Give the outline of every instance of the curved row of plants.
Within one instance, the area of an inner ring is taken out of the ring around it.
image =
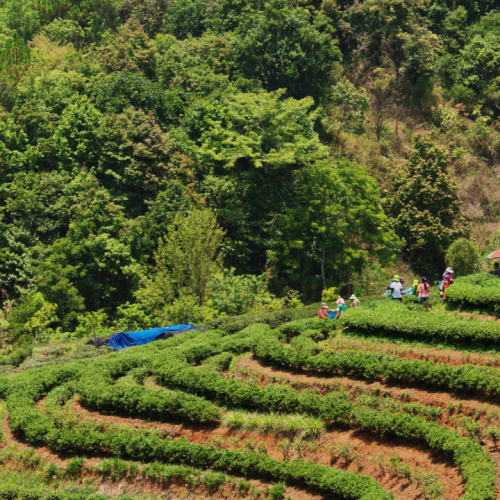
[[[332,392],[322,397],[313,390],[298,391],[287,386],[276,384],[260,387],[254,383],[245,384],[242,380],[227,378],[210,370],[197,369],[180,360],[167,366],[158,367],[153,371],[161,383],[176,386],[230,407],[256,408],[262,411],[287,411],[301,412],[320,416],[326,420],[344,424],[357,428],[423,442],[433,449],[451,457],[460,469],[467,482],[465,499],[494,498],[495,493],[496,469],[489,455],[478,443],[434,422],[429,422],[423,418],[404,413],[380,412],[349,401],[349,396],[344,392]],[[265,342],[269,335],[261,337],[261,342]]]
[[[472,320],[467,318],[451,316],[445,313],[430,313],[422,311],[411,311],[404,305],[391,301],[387,303],[382,303],[376,307],[356,308],[351,308],[342,315],[342,324],[372,334],[378,334],[382,332],[410,338],[421,338],[442,340],[484,344],[500,343],[500,323],[483,320]]]
[[[158,432],[132,429],[120,426],[105,427],[101,424],[80,421],[77,416],[71,418],[66,411],[55,409],[54,401],[62,403],[79,387],[88,387],[95,378],[92,373],[106,373],[101,383],[117,381],[114,386],[128,387],[128,391],[137,394],[136,384],[123,382],[120,378],[130,372],[131,377],[140,378],[154,366],[169,365],[173,362],[175,349],[184,363],[195,362],[233,347],[235,351],[241,350],[244,338],[252,339],[252,332],[248,331],[243,335],[225,337],[216,332],[173,342],[177,348],[144,348],[109,356],[106,360],[73,363],[62,367],[50,367],[36,371],[23,373],[2,381],[0,391],[6,398],[11,426],[13,431],[22,435],[33,444],[50,446],[60,451],[71,453],[106,452],[115,455],[143,461],[159,460],[166,463],[182,463],[201,468],[212,468],[227,473],[281,480],[315,489],[337,498],[366,500],[391,499],[392,495],[384,490],[376,481],[366,476],[301,461],[281,462],[261,453],[245,451],[218,450],[211,446],[195,444],[183,439],[173,440],[165,439]],[[47,394],[46,412],[42,413],[36,407],[37,402]],[[200,403],[202,399],[186,394],[183,398]],[[209,372],[214,370],[214,361],[204,367]],[[171,397],[167,391],[158,391],[167,399]],[[219,363],[215,363],[220,368],[223,356],[219,356]],[[183,406],[174,404],[174,410]]]
[[[298,461],[283,463],[260,453],[220,450],[180,440],[165,440],[158,433],[118,427],[104,428],[102,424],[83,422],[49,408],[44,415],[36,407],[36,403],[55,388],[61,402],[76,390],[85,401],[95,406],[125,411],[166,413],[175,418],[204,418],[207,423],[220,419],[220,410],[210,402],[228,407],[287,413],[301,413],[320,417],[326,421],[423,442],[433,449],[451,457],[460,469],[466,481],[464,500],[494,499],[496,470],[489,456],[478,443],[434,422],[404,412],[378,411],[351,401],[348,392],[333,392],[323,397],[313,390],[298,391],[288,386],[275,384],[262,387],[223,376],[220,372],[228,367],[232,355],[260,349],[274,337],[274,347],[283,346],[278,339],[288,340],[313,357],[322,348],[313,341],[325,336],[330,322],[303,319],[281,327],[274,333],[269,326],[254,324],[234,335],[227,335],[219,331],[178,336],[170,341],[123,352],[90,362],[81,362],[24,373],[0,382],[0,391],[6,398],[12,429],[36,444],[52,446],[61,451],[76,453],[105,451],[138,460],[159,460],[205,468],[211,467],[231,473],[269,477],[315,488],[338,497],[368,500],[393,497],[372,479],[327,467]],[[170,387],[183,388],[186,392],[152,388],[138,384],[149,375],[155,376],[159,382]]]
[[[276,337],[268,336],[260,341],[255,347],[254,354],[260,359],[282,367],[307,370],[329,376],[342,376],[359,377],[371,381],[382,379],[387,382],[407,384],[423,384],[433,388],[441,388],[454,391],[468,391],[485,395],[500,396],[500,370],[492,368],[467,364],[457,366],[415,359],[409,359],[395,355],[376,352],[351,350],[334,350],[321,347],[310,340],[302,337],[292,342],[290,347],[284,346]]]

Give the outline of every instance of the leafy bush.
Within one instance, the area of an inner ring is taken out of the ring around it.
[[[264,323],[268,325],[272,328],[276,328],[283,324],[296,319],[309,318],[313,318],[317,316],[317,312],[320,306],[317,303],[300,308],[292,308],[274,312],[254,314],[250,314],[232,317],[223,317],[217,318],[206,323],[206,326],[211,329],[220,329],[229,334],[235,333],[254,323]]]
[[[226,269],[220,274],[214,275],[210,284],[210,305],[216,309],[228,315],[239,315],[247,313],[258,304],[262,305],[267,304],[271,301],[271,296],[267,290],[266,277],[264,273],[260,276],[248,275],[235,275],[235,268]]]
[[[480,270],[482,262],[478,247],[476,243],[466,238],[458,238],[451,244],[446,253],[446,263],[454,269],[457,276],[463,276],[475,273]]]

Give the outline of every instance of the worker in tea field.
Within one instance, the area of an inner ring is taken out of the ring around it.
[[[426,276],[421,278],[421,283],[418,287],[417,290],[418,298],[419,302],[425,302],[428,300],[429,296],[429,291],[430,287],[428,283],[427,284],[427,280]]]
[[[352,301],[351,303],[351,307],[358,307],[360,306],[360,302],[354,294],[352,294],[350,298],[348,299]]]
[[[333,310],[329,309],[326,303],[322,303],[322,305],[318,312],[318,318],[323,319],[328,318],[329,316],[329,312],[333,312]]]
[[[494,265],[493,275],[500,277],[500,264],[497,262],[495,262]]]
[[[453,270],[450,271],[452,272],[443,277],[442,284],[442,293],[441,291],[442,300],[446,300],[446,297],[445,292],[447,288],[453,284],[454,284],[453,278],[452,276]]]
[[[416,296],[417,295],[417,291],[419,284],[417,279],[416,278],[413,282],[413,285],[411,290],[411,294]]]
[[[337,307],[336,311],[337,315],[337,319],[340,319],[341,314],[346,310],[347,310],[347,307],[343,298],[339,298],[337,301]]]
[[[404,279],[402,276],[401,279],[398,275],[394,275],[395,282],[391,284],[390,289],[392,292],[392,298],[396,300],[402,301],[402,295],[405,293],[404,288]]]

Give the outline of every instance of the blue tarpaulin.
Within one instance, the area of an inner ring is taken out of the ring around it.
[[[114,335],[109,342],[109,346],[115,350],[120,350],[129,347],[143,345],[154,341],[157,337],[166,338],[177,334],[196,329],[195,325],[189,324],[181,324],[162,328],[155,328],[143,331],[131,332],[120,332]]]

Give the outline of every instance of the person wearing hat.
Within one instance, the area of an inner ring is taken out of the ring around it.
[[[443,277],[442,288],[442,299],[446,301],[445,290],[454,283],[452,275],[453,271],[451,268],[447,268],[451,271]]]
[[[337,303],[337,307],[336,311],[337,315],[337,319],[340,319],[341,314],[346,310],[347,310],[347,307],[343,298],[339,298],[336,303]]]
[[[446,276],[452,275],[454,272],[452,268],[451,267],[447,267],[444,273],[443,274],[443,281],[445,277],[446,279]]]
[[[353,293],[349,299],[350,300],[352,300],[351,307],[356,307],[360,306],[360,302],[354,294]]]
[[[392,295],[393,299],[397,300],[402,301],[402,296],[405,292],[404,291],[404,278],[401,277],[401,278],[397,275],[394,276],[395,282],[391,284],[390,290],[392,291]]]
[[[390,290],[391,285],[395,282],[395,279],[393,278],[392,277],[391,282],[388,286],[387,284],[387,288],[385,289]]]
[[[323,319],[330,317],[328,315],[329,312],[333,312],[333,310],[329,309],[326,303],[322,303],[322,305],[318,312],[318,318]]]
[[[417,295],[417,289],[419,284],[417,279],[416,278],[413,282],[412,290],[411,291],[412,295]]]

